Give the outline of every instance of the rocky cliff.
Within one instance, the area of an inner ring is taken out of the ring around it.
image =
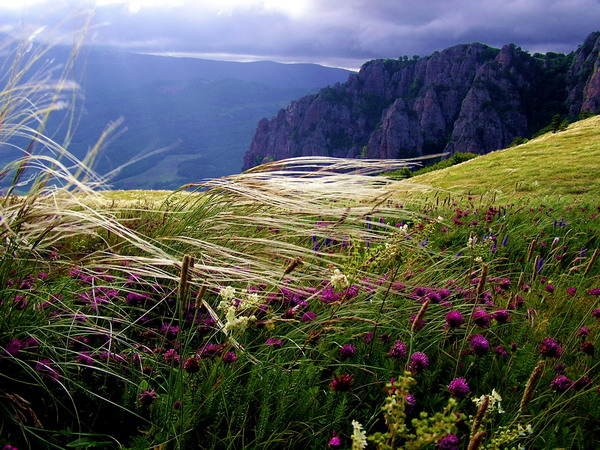
[[[244,158],[244,170],[267,161],[300,156],[318,156],[384,158],[407,158],[442,152],[465,152],[484,153],[505,147],[517,136],[527,137],[549,123],[554,114],[576,116],[583,110],[600,112],[600,31],[590,35],[576,51],[568,55],[552,53],[532,55],[511,44],[497,49],[478,43],[455,46],[427,57],[378,60],[367,62],[357,74],[351,74],[347,82],[323,89],[317,94],[307,96],[293,102],[271,119],[260,120],[250,148]]]

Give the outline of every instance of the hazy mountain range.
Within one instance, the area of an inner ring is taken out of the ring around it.
[[[103,175],[157,149],[169,149],[124,167],[110,182],[115,189],[175,189],[186,183],[240,172],[244,152],[248,149],[260,118],[270,117],[292,100],[331,84],[348,79],[349,71],[310,64],[283,64],[272,62],[245,63],[124,53],[100,49],[84,49],[78,57],[73,75],[80,82],[78,123],[69,150],[81,158],[95,142],[109,123],[122,117],[121,133],[98,155],[94,168]],[[44,56],[42,63],[50,61],[53,66],[67,60],[70,49],[57,47]],[[47,129],[51,134],[58,123],[52,121]],[[1,158],[6,159],[11,152],[2,152]]]

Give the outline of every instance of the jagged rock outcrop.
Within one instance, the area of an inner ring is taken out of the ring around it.
[[[568,55],[552,53],[532,55],[511,44],[497,49],[478,43],[458,45],[422,58],[370,61],[344,83],[322,89],[319,93],[294,101],[274,118],[260,120],[250,148],[244,158],[244,170],[267,161],[300,156],[318,156],[384,158],[408,158],[443,152],[465,152],[484,153],[505,147],[517,136],[526,137],[548,124],[554,114],[577,116],[581,110],[600,111],[600,31],[592,34],[578,50]]]

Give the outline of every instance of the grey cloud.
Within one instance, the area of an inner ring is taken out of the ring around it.
[[[514,43],[530,51],[573,51],[590,32],[600,28],[600,2],[592,0],[561,1],[557,0],[408,0],[323,0],[314,2],[315,8],[312,14],[294,19],[278,12],[254,8],[234,9],[228,14],[217,15],[201,8],[202,3],[190,2],[190,6],[168,9],[142,8],[137,14],[130,14],[123,5],[98,7],[94,20],[96,24],[106,23],[91,31],[95,43],[138,51],[163,52],[218,53],[248,55],[285,61],[319,62],[356,67],[368,59],[418,54],[426,55],[456,44],[477,41],[498,47],[506,43]],[[57,21],[60,17],[58,10],[46,14],[45,20]],[[0,27],[16,18],[0,17]],[[63,0],[71,7],[82,2]]]

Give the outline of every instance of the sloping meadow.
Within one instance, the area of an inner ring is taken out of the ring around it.
[[[534,448],[581,445],[595,438],[599,407],[597,340],[599,316],[598,207],[590,203],[556,204],[529,199],[494,205],[483,197],[457,196],[441,192],[420,204],[397,193],[404,184],[369,175],[388,169],[393,162],[330,160],[319,158],[270,163],[259,170],[187,188],[160,202],[141,202],[121,209],[102,200],[53,190],[19,198],[5,197],[3,209],[5,246],[2,263],[1,402],[6,418],[1,435],[5,443],[17,447],[46,446],[243,448],[354,447],[405,448],[479,448],[523,445]]]

